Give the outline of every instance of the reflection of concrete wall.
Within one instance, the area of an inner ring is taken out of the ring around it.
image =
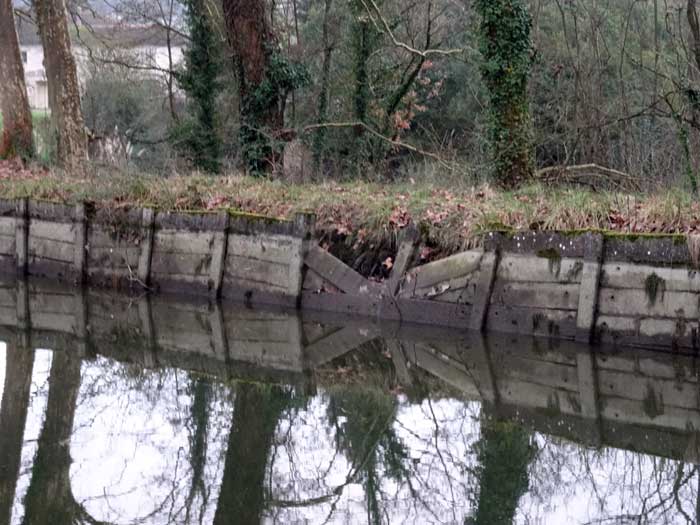
[[[257,380],[306,385],[312,368],[333,368],[332,361],[380,337],[394,365],[396,381],[406,389],[430,375],[438,379],[441,393],[446,385],[463,397],[485,403],[494,416],[513,418],[540,431],[597,446],[608,445],[689,461],[700,462],[700,408],[697,366],[692,356],[666,354],[642,350],[610,351],[572,342],[550,342],[523,336],[491,336],[385,324],[380,326],[360,321],[349,322],[321,314],[304,315],[239,308],[222,308],[217,304],[179,302],[146,296],[139,299],[100,291],[75,291],[49,282],[37,281],[27,284],[21,281],[0,286],[0,340],[15,341],[17,333],[29,334],[31,347],[79,352],[86,356],[99,354],[148,368],[168,366],[227,379]]]
[[[468,337],[462,342],[424,338],[421,342],[413,332],[408,339],[401,338],[400,344],[410,368],[417,367],[441,379],[470,398],[487,401],[494,415],[516,419],[540,431],[597,446],[607,445],[700,463],[700,402],[697,394],[699,386],[697,365],[693,356],[677,355],[642,350],[612,351],[602,349],[594,350],[586,345],[562,342],[553,345],[538,339],[519,336]]]

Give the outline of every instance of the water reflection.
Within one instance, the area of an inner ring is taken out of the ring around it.
[[[0,524],[325,523],[447,523],[496,525],[514,523],[698,523],[700,390],[696,357],[634,350],[615,351],[521,338],[483,338],[419,328],[370,325],[325,317],[186,304],[94,293],[84,296],[65,291],[30,288],[26,294],[0,293],[8,304],[0,304],[0,377],[4,377],[0,410]],[[22,301],[27,302],[32,330],[23,315]]]

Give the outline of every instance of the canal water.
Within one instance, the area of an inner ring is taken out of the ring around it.
[[[696,524],[700,513],[700,402],[699,365],[694,355],[591,347],[518,337],[489,337],[286,312],[269,312],[207,304],[193,305],[166,300],[31,289],[8,295],[16,302],[27,301],[28,315],[0,307],[0,524],[231,524],[286,523],[607,524]]]

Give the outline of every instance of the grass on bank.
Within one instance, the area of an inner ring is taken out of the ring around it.
[[[409,224],[418,224],[432,243],[443,251],[450,252],[478,245],[483,232],[496,229],[559,230],[599,229],[630,233],[691,233],[700,230],[700,205],[690,192],[679,189],[668,189],[649,194],[630,194],[594,191],[578,188],[554,188],[536,184],[514,191],[499,191],[486,184],[474,185],[432,178],[420,178],[391,183],[353,182],[336,182],[293,184],[278,180],[237,175],[221,176],[186,175],[166,177],[115,173],[98,173],[81,179],[39,169],[25,170],[0,165],[0,198],[26,197],[70,203],[87,200],[106,207],[149,206],[166,210],[211,211],[226,209],[277,217],[290,217],[297,211],[315,210],[319,231],[345,234],[353,239],[370,241],[392,235]]]

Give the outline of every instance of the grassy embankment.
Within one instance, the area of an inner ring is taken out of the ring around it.
[[[432,245],[444,253],[477,245],[483,232],[496,229],[559,230],[601,229],[624,233],[661,233],[684,234],[700,231],[700,205],[689,191],[670,189],[648,194],[630,194],[611,192],[596,192],[579,188],[553,188],[535,184],[510,192],[499,191],[487,185],[472,185],[442,178],[429,178],[382,184],[367,182],[289,184],[281,181],[235,175],[218,177],[195,175],[162,177],[112,173],[76,178],[40,170],[22,171],[0,166],[0,198],[28,197],[70,203],[82,200],[92,201],[102,206],[151,206],[169,210],[212,211],[227,209],[278,217],[291,217],[296,211],[311,210],[317,212],[319,229],[323,232],[340,234],[355,242],[360,239],[369,242],[385,240],[410,223],[418,224]]]

